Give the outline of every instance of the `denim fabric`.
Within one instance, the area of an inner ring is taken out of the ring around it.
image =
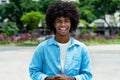
[[[43,80],[46,78],[44,77],[51,76],[55,76],[56,74],[64,74],[68,76],[75,77],[76,79],[77,80],[91,80],[92,76],[91,69],[91,64],[90,59],[89,52],[86,46],[82,43],[71,37],[71,41],[70,45],[71,44],[67,50],[65,63],[64,68],[64,73],[62,73],[61,69],[60,54],[60,49],[55,39],[55,36],[39,44],[35,50],[35,51],[32,58],[29,68],[30,76],[33,80]]]

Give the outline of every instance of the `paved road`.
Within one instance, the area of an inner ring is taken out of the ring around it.
[[[32,80],[29,77],[28,69],[29,63],[33,54],[35,47],[0,47],[0,80]],[[92,63],[93,76],[94,76],[93,80],[120,80],[120,45],[99,45],[95,46],[88,46],[88,49],[89,47]]]
[[[94,80],[120,80],[120,45],[100,45],[98,46],[89,46],[90,51],[91,55],[92,63],[93,72]]]

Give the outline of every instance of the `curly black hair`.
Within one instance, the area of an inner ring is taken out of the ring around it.
[[[56,35],[56,31],[54,26],[53,25],[54,22],[56,18],[63,17],[69,17],[71,22],[71,27],[70,32],[75,31],[79,22],[80,15],[79,14],[78,10],[77,9],[77,5],[76,7],[73,3],[69,2],[65,2],[59,1],[60,2],[55,2],[55,3],[49,6],[46,12],[46,23],[47,27],[51,30],[49,31],[53,31]]]

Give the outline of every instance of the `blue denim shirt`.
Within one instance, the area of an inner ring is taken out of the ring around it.
[[[32,58],[29,68],[30,76],[32,79],[33,80],[43,80],[48,76],[55,76],[56,74],[64,74],[68,76],[75,77],[76,79],[77,80],[91,80],[92,76],[91,69],[90,65],[91,66],[90,58],[88,49],[87,48],[84,44],[78,41],[71,37],[71,44],[67,50],[65,63],[64,68],[64,73],[62,73],[61,69],[60,56],[60,49],[55,39],[55,37],[53,37],[39,44],[36,49]]]

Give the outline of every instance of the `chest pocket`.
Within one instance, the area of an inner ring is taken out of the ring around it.
[[[72,57],[72,59],[70,67],[70,75],[74,76],[79,74],[80,66],[81,62],[81,58],[80,58],[76,55]]]
[[[81,62],[81,58],[77,56],[73,56],[72,59],[72,66],[74,70],[79,70]]]

